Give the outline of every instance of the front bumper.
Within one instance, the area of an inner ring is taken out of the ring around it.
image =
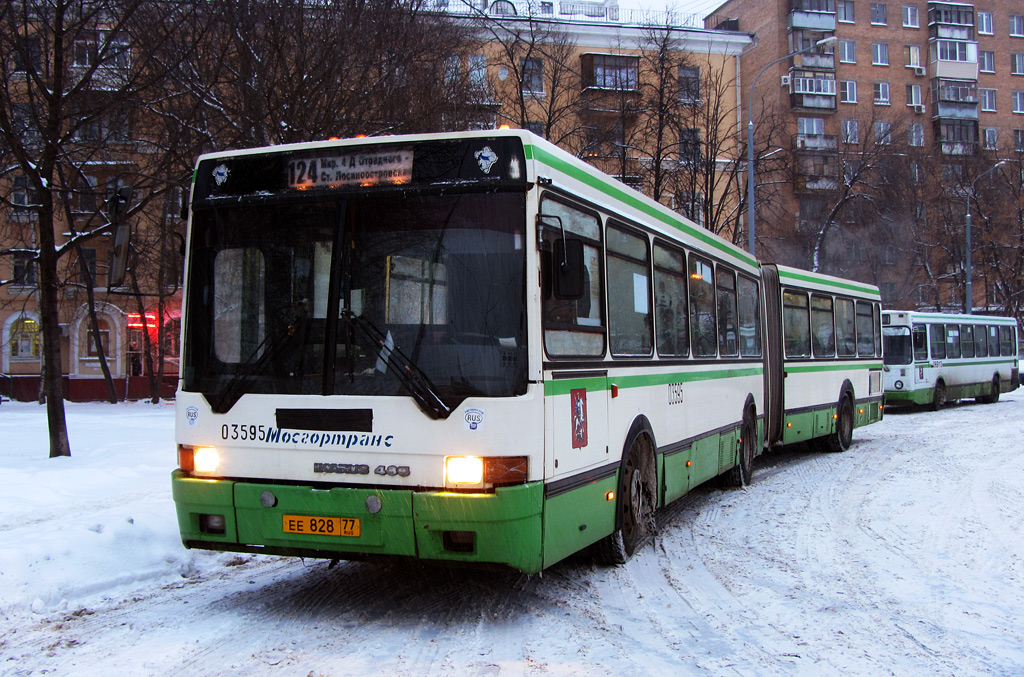
[[[542,570],[543,483],[537,482],[498,488],[489,494],[468,494],[429,490],[345,487],[323,488],[220,479],[190,478],[178,469],[172,473],[172,489],[182,541],[189,548],[331,558],[405,557],[456,562],[503,564],[530,574]],[[282,524],[285,515],[359,518],[361,535],[354,537],[285,533]],[[207,515],[223,516],[223,528],[211,529]],[[264,497],[266,491],[273,495],[272,503]]]

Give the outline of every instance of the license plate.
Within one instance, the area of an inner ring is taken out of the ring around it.
[[[323,517],[296,515],[283,515],[283,531],[287,533],[310,535],[334,536],[343,537],[360,537],[361,527],[359,518]]]

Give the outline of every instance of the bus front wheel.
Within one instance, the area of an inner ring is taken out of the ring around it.
[[[827,451],[836,453],[845,451],[851,446],[854,423],[854,416],[852,400],[849,394],[844,394],[840,401],[837,409],[835,431],[830,435],[824,438],[824,446]]]
[[[991,404],[998,402],[1000,395],[1000,383],[999,376],[997,375],[993,377],[989,394],[977,398],[978,403]]]
[[[617,516],[620,526],[611,534],[596,543],[596,557],[602,564],[622,564],[629,560],[640,545],[655,532],[655,521],[654,517],[655,503],[653,456],[650,441],[642,435],[632,445],[622,468],[622,478],[617,505]]]

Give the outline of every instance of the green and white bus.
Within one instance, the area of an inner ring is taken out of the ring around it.
[[[183,317],[183,364],[176,403],[178,465],[171,481],[182,539],[186,547],[338,559],[401,557],[461,563],[495,563],[534,573],[589,545],[606,562],[623,562],[654,532],[654,511],[715,476],[737,486],[750,481],[754,455],[775,444],[819,438],[838,450],[848,446],[853,426],[879,419],[871,377],[880,367],[877,288],[778,267],[762,267],[747,253],[524,130],[496,131],[319,142],[214,154],[199,158],[191,195]],[[830,321],[837,346],[854,338],[855,354],[800,343]],[[844,403],[865,411],[845,417]]]
[[[928,405],[935,411],[948,402],[973,397],[984,404],[997,402],[1001,393],[1015,390],[1019,384],[1017,324],[1014,318],[888,310],[883,313],[883,328],[885,347],[885,403],[892,405]]]

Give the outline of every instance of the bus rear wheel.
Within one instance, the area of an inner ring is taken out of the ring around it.
[[[840,400],[837,410],[835,430],[832,434],[825,437],[823,441],[823,447],[827,452],[838,453],[846,450],[852,445],[852,435],[854,424],[854,416],[852,400],[849,394],[844,394]]]
[[[621,526],[595,544],[596,559],[604,564],[625,564],[645,540],[655,532],[654,508],[655,502],[653,456],[650,442],[642,435],[632,445],[623,466],[621,488],[617,503],[617,517]]]
[[[929,408],[932,411],[937,411],[943,407],[946,403],[946,389],[943,381],[939,381],[936,385],[933,394],[933,398]]]

